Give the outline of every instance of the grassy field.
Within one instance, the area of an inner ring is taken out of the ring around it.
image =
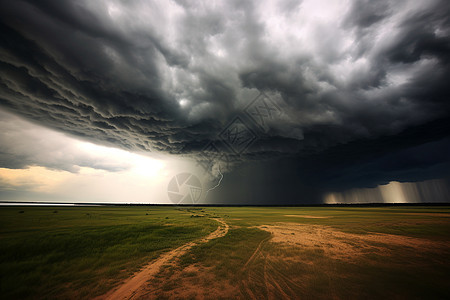
[[[164,251],[178,246],[207,234],[216,228],[216,223],[206,218],[191,218],[191,213],[173,208],[155,207],[0,207],[0,294],[2,299],[47,298],[74,299],[87,298],[104,293],[120,280],[127,277],[141,266]]]
[[[371,208],[316,207],[312,208],[215,208],[209,210],[222,216],[233,228],[227,236],[213,243],[200,246],[184,258],[191,264],[202,266],[213,266],[209,273],[218,275],[207,277],[206,286],[212,282],[229,281],[228,288],[238,283],[239,289],[232,290],[227,297],[263,299],[299,298],[304,299],[363,299],[450,299],[450,208],[393,207]],[[261,228],[279,224],[278,239],[267,240],[268,233]],[[309,238],[314,242],[306,244],[303,240]],[[260,250],[254,253],[259,242]],[[172,291],[165,295],[174,296]],[[256,254],[253,258],[249,263],[249,258]],[[182,266],[178,271],[182,273]]]
[[[302,208],[230,207],[213,207],[184,209],[165,207],[0,207],[0,250],[1,298],[9,299],[44,298],[87,299],[103,294],[145,264],[167,251],[212,232],[218,225],[211,217],[219,217],[231,226],[227,235],[194,247],[173,264],[165,266],[147,288],[146,297],[163,299],[204,297],[208,299],[224,298],[263,299],[301,298],[306,299],[353,299],[370,298],[413,299],[450,299],[450,207],[309,207]]]

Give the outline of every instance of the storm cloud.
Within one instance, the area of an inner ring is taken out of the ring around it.
[[[93,142],[135,151],[165,152],[195,157],[202,161],[207,145],[224,143],[223,133],[238,116],[255,140],[242,150],[223,146],[218,150],[233,164],[239,162],[250,169],[273,175],[275,170],[294,187],[300,181],[317,189],[335,190],[349,187],[369,187],[395,180],[413,181],[448,176],[448,143],[450,56],[450,5],[445,1],[290,1],[95,1],[18,1],[0,1],[0,104],[3,109],[43,125]],[[262,129],[246,113],[246,109],[261,92],[278,110],[279,114]],[[230,181],[240,176],[235,169],[229,169]],[[436,154],[430,159],[421,158],[424,152]],[[4,167],[21,167],[4,165],[9,159],[1,158]]]
[[[75,140],[67,138],[63,134],[40,127],[25,121],[15,116],[0,111],[0,127],[3,129],[0,132],[0,164],[2,168],[17,169],[23,169],[32,166],[40,166],[55,170],[60,170],[77,173],[81,167],[85,167],[112,172],[117,172],[127,170],[131,167],[127,161],[120,161],[107,157],[103,154],[95,153],[86,146],[86,143],[81,143]]]

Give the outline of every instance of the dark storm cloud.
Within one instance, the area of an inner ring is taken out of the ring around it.
[[[344,192],[357,188],[373,188],[381,184],[387,184],[391,181],[409,182],[422,181],[434,178],[450,178],[450,139],[447,135],[450,131],[450,118],[441,119],[413,128],[408,129],[398,135],[369,140],[357,141],[329,148],[321,152],[304,156],[288,157],[262,162],[248,162],[224,177],[221,190],[213,192],[215,198],[218,202],[230,204],[272,204],[285,205],[302,203],[307,204],[321,204],[327,192]],[[420,200],[427,202],[445,202],[450,195],[447,188],[446,193],[439,195],[439,199],[431,198],[424,194]],[[379,190],[366,190],[366,196],[374,198]],[[378,202],[381,198],[373,201]]]
[[[450,156],[449,151],[450,142],[448,136],[450,129],[450,118],[444,118],[406,130],[399,134],[370,140],[356,141],[327,149],[319,155],[313,155],[297,163],[304,176],[303,180],[313,185],[319,185],[323,188],[330,190],[339,191],[355,187],[374,187],[379,184],[386,184],[392,181],[411,181],[424,180],[435,177],[444,177],[449,175]]]
[[[235,155],[230,159],[249,161],[287,156],[294,161],[284,166],[293,184],[306,175],[298,171],[310,157],[324,155],[335,173],[349,169],[352,173],[374,167],[369,160],[359,161],[361,168],[348,159],[346,165],[338,163],[341,157],[330,158],[326,151],[344,144],[349,145],[346,151],[374,153],[364,144],[389,136],[393,139],[403,131],[448,117],[449,104],[450,6],[446,1],[355,1],[347,8],[334,3],[325,4],[315,1],[247,2],[201,3],[188,1],[166,2],[76,1],[1,1],[0,103],[3,108],[52,128],[97,142],[133,150],[162,151],[196,156],[208,142],[220,140],[220,133],[233,118],[243,114],[242,110],[257,93],[264,90],[282,110],[282,116],[272,122],[269,129],[258,134],[257,140],[239,158]],[[397,164],[398,172],[389,171],[396,159],[387,156],[376,163],[384,168],[377,176],[368,176],[363,184],[372,185],[402,177],[414,180],[415,176],[402,176],[413,166]],[[422,151],[419,145],[426,143],[414,134],[395,149],[386,144],[386,151]],[[434,164],[425,160],[410,160],[412,165]],[[326,176],[313,176],[319,182],[329,180]],[[340,184],[355,180],[349,177]]]
[[[57,170],[62,170],[74,173],[77,173],[81,167],[89,167],[94,169],[105,170],[111,172],[115,172],[127,170],[131,167],[129,162],[125,161],[118,161],[113,158],[109,158],[104,153],[100,154],[81,148],[83,144],[79,143],[59,133],[35,125],[25,121],[15,116],[0,111],[0,146],[0,165],[2,168],[21,169],[33,166],[39,166]]]

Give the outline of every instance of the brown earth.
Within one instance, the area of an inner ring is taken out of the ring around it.
[[[424,216],[441,217],[450,217],[450,213],[400,213],[403,215],[409,215]]]
[[[329,285],[325,294],[320,294],[319,298],[331,299],[339,297],[336,291],[340,289],[339,282],[334,279],[345,275],[335,273],[333,261],[351,264],[360,259],[367,260],[366,254],[377,254],[383,257],[395,254],[401,246],[411,254],[431,256],[436,253],[449,252],[450,243],[382,233],[358,234],[342,232],[329,226],[292,223],[277,223],[270,225],[257,226],[260,229],[270,232],[271,236],[261,241],[245,264],[230,278],[218,278],[215,267],[196,264],[180,267],[176,259],[197,243],[189,243],[163,255],[131,278],[117,289],[100,299],[241,299],[290,299],[297,298],[299,294],[308,295],[317,280],[318,275],[326,277]],[[222,224],[219,229],[206,238],[202,239],[202,242],[225,235],[229,227],[224,221],[218,220]],[[287,272],[294,266],[303,266],[304,271],[291,273]],[[314,253],[320,253],[317,258]],[[302,217],[304,215],[291,215]]]
[[[244,299],[297,299],[300,295],[310,295],[320,277],[329,285],[323,290],[323,294],[317,293],[315,298],[326,299],[339,299],[337,291],[341,289],[337,278],[349,275],[337,273],[333,261],[350,264],[363,260],[369,262],[370,258],[363,256],[376,254],[385,257],[399,253],[399,249],[408,249],[408,254],[412,256],[440,256],[444,253],[449,253],[450,243],[388,234],[355,234],[342,232],[328,226],[318,225],[309,225],[294,223],[277,223],[273,225],[265,225],[257,227],[271,233],[271,238],[262,241],[242,269],[245,276],[240,285],[240,294],[235,298]],[[303,266],[303,271],[294,271],[298,266]]]
[[[325,216],[321,216],[305,215],[285,215],[283,216],[292,217],[306,218],[315,219],[321,219],[330,218]]]
[[[448,242],[440,242],[417,238],[388,234],[377,233],[369,234],[355,234],[342,232],[328,226],[318,225],[308,225],[293,223],[278,223],[275,225],[267,225],[257,227],[271,233],[272,237],[271,242],[276,243],[281,243],[297,247],[322,249],[328,255],[336,259],[351,260],[360,255],[370,252],[378,253],[390,251],[383,244],[390,246],[402,246],[420,249],[421,252],[426,251],[432,252],[444,249],[449,249],[450,245]]]
[[[108,299],[108,300],[115,299],[142,299],[144,290],[145,292],[146,283],[155,279],[155,275],[160,271],[161,267],[173,264],[175,259],[183,255],[191,248],[196,245],[208,242],[209,240],[225,236],[228,232],[229,228],[228,224],[221,219],[214,219],[220,223],[217,229],[207,236],[199,240],[185,244],[175,249],[165,253],[144,267],[138,272],[124,282],[118,287],[103,295],[96,298],[97,300]]]

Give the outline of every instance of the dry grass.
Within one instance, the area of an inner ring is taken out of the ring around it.
[[[283,216],[292,217],[304,218],[311,219],[322,219],[331,218],[328,216],[322,216],[306,215],[285,215]]]
[[[260,229],[270,232],[272,236],[271,242],[276,243],[282,243],[305,249],[319,250],[334,259],[353,260],[357,257],[369,253],[388,255],[393,251],[391,246],[407,247],[411,249],[415,249],[419,253],[429,252],[431,254],[436,252],[440,252],[446,249],[450,249],[450,242],[433,241],[424,239],[388,234],[377,233],[364,235],[341,232],[329,226],[317,225],[310,225],[294,223],[278,223],[275,225],[267,225],[259,226]]]

